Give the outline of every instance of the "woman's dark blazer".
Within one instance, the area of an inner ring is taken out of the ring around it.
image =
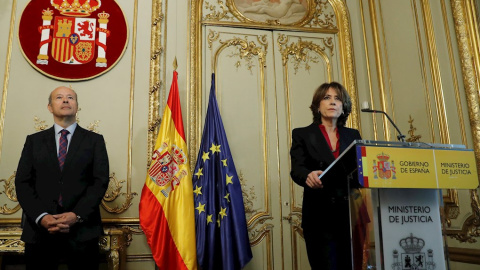
[[[304,193],[302,211],[302,228],[327,228],[335,229],[339,223],[344,223],[345,219],[348,219],[348,205],[346,201],[347,190],[327,186],[320,189],[312,189],[306,185],[306,180],[309,173],[316,170],[325,170],[335,159],[335,158],[317,123],[312,123],[311,125],[301,128],[297,128],[292,131],[292,146],[290,151],[291,159],[291,177],[296,183],[304,188]],[[360,133],[355,129],[343,127],[338,127],[341,154],[355,139],[361,139]],[[347,179],[336,179],[336,181],[344,181],[346,186]]]

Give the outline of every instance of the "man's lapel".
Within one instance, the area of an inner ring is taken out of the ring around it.
[[[77,126],[72,136],[70,144],[68,148],[68,150],[64,165],[64,167],[63,171],[67,170],[73,158],[80,147],[81,144],[87,132],[86,130],[77,125]]]
[[[60,169],[58,160],[58,156],[55,138],[55,130],[53,126],[50,129],[46,130],[45,136],[44,138],[44,142],[47,148],[48,158],[49,160],[50,158],[50,164],[55,168],[54,171],[60,173]]]

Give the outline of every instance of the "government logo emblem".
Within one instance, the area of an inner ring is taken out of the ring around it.
[[[400,247],[405,251],[400,254],[397,250],[393,250],[393,259],[392,270],[434,270],[436,266],[433,257],[433,250],[428,248],[427,253],[421,250],[425,247],[425,242],[422,238],[414,237],[411,233],[410,236],[400,240],[399,243]]]
[[[48,76],[69,81],[91,79],[108,71],[119,61],[125,50],[128,38],[126,20],[118,4],[113,0],[38,0],[28,2],[20,20],[19,33],[20,46],[28,62],[36,69]]]
[[[374,179],[379,179],[377,178],[386,179],[396,179],[396,169],[394,165],[394,161],[393,160],[390,162],[388,161],[390,157],[389,155],[382,152],[381,154],[377,155],[378,161],[374,160],[373,161],[374,166],[373,167]]]

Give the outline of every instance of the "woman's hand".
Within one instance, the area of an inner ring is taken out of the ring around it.
[[[311,188],[314,189],[324,188],[323,187],[322,181],[319,178],[319,176],[324,172],[320,170],[316,170],[318,171],[312,171],[312,172],[308,174],[306,181],[306,185]]]

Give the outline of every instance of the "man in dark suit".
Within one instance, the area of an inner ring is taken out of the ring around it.
[[[76,124],[76,114],[78,109],[77,94],[72,89],[65,87],[59,87],[52,91],[49,97],[48,109],[53,115],[55,125],[46,130],[27,136],[18,166],[15,180],[17,196],[24,213],[22,220],[23,232],[21,238],[25,243],[25,256],[27,269],[57,269],[59,264],[66,263],[70,269],[98,269],[99,248],[98,244],[99,236],[103,233],[100,214],[99,206],[108,186],[109,178],[109,163],[105,143],[102,136],[84,129]]]

